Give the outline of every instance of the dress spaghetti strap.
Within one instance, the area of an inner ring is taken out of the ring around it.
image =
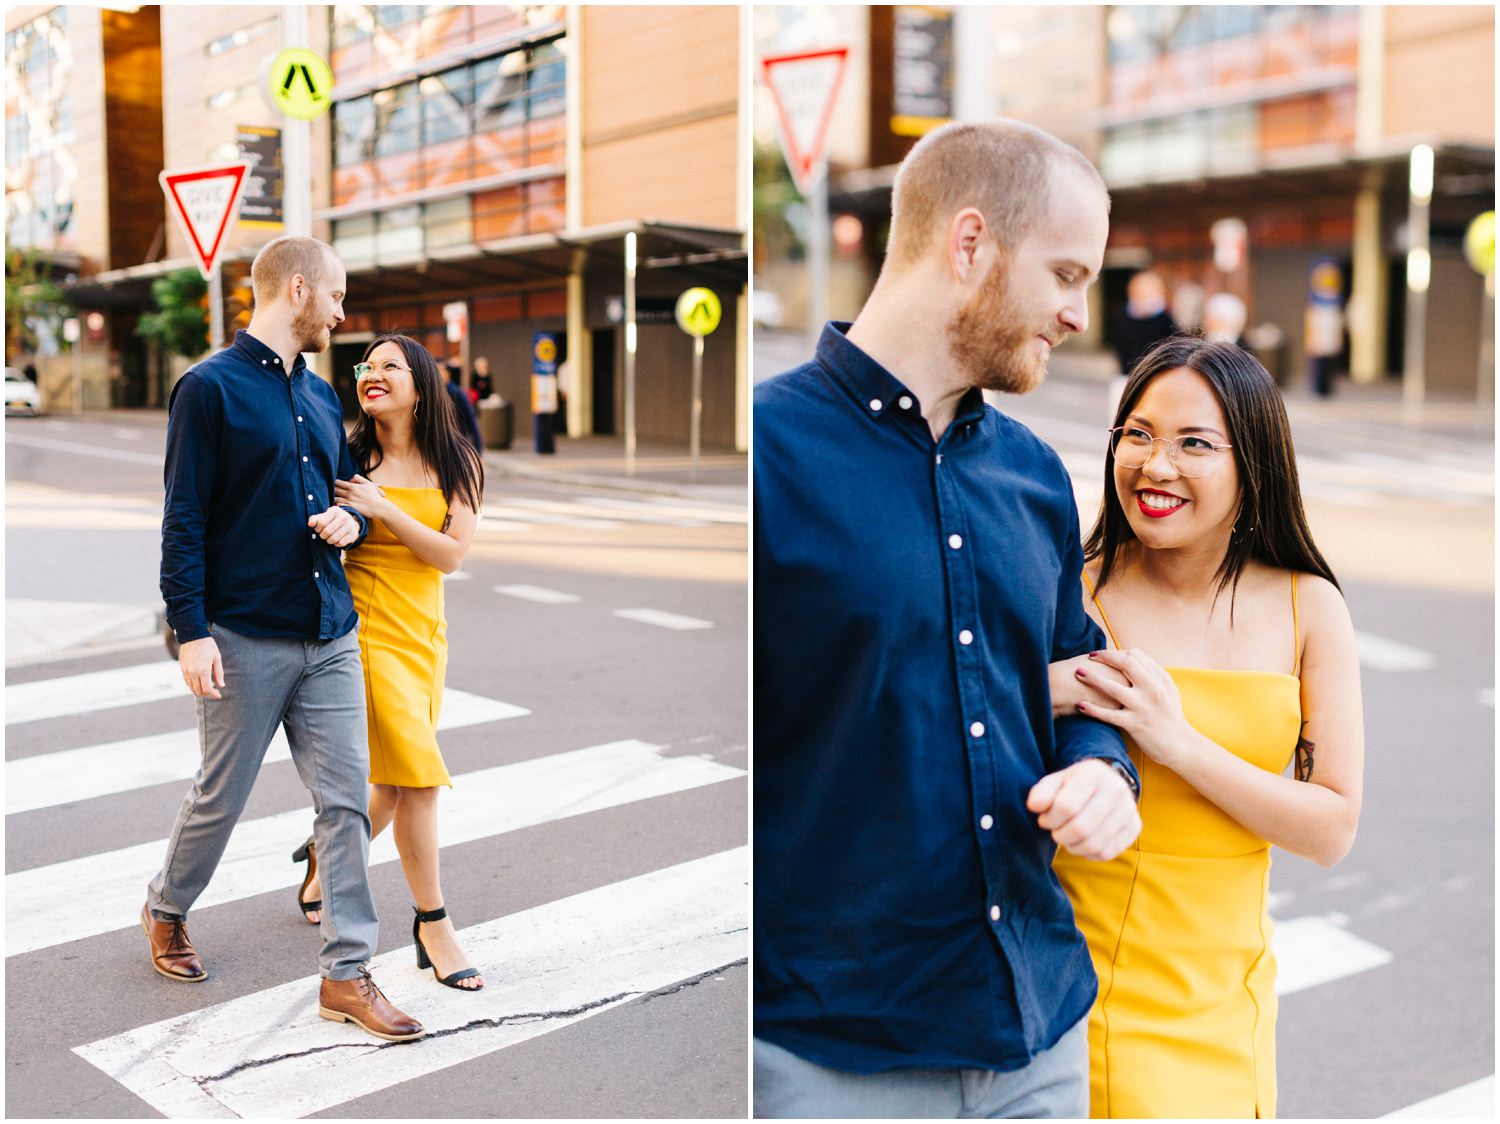
[[[1099,614],[1112,643],[1117,650],[1123,650],[1108,621],[1107,616],[1098,600],[1097,594],[1085,570],[1081,575]]]
[[[1294,570],[1291,574],[1291,594],[1294,630],[1294,659],[1292,675],[1298,676],[1300,671],[1300,657],[1301,653],[1297,574]]]

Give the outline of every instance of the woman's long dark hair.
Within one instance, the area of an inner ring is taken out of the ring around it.
[[[424,465],[436,478],[450,508],[456,497],[477,513],[482,507],[484,472],[481,457],[461,431],[436,361],[426,347],[411,337],[396,333],[386,333],[376,337],[366,348],[361,361],[366,361],[375,349],[385,343],[393,343],[400,348],[412,373],[418,402],[414,433],[416,445]],[[384,455],[379,443],[374,421],[362,411],[349,437],[351,455],[362,474],[367,475],[381,464]]]
[[[1338,587],[1336,578],[1311,537],[1303,507],[1290,428],[1279,389],[1267,371],[1253,356],[1235,344],[1210,342],[1200,337],[1179,335],[1161,341],[1139,359],[1122,392],[1113,425],[1124,425],[1148,384],[1159,375],[1182,367],[1195,371],[1209,382],[1223,410],[1241,487],[1241,503],[1226,552],[1217,572],[1219,594],[1230,588],[1232,613],[1233,591],[1246,565],[1253,559],[1275,568],[1314,573]],[[1104,496],[1099,515],[1083,546],[1086,559],[1100,561],[1098,587],[1103,588],[1114,568],[1120,551],[1134,536],[1115,489],[1113,448],[1107,445],[1104,475]]]

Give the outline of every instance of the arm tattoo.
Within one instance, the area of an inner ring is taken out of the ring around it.
[[[1304,736],[1300,736],[1295,751],[1295,778],[1300,781],[1310,781],[1314,770],[1314,754],[1315,744]]]

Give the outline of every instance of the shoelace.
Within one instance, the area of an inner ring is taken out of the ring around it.
[[[377,998],[384,999],[383,993],[376,984],[367,968],[362,967],[360,971],[361,989],[362,996],[371,1001]]]
[[[184,921],[180,919],[172,922],[172,928],[167,944],[167,953],[171,954],[181,951],[185,952],[192,948],[187,938]]]

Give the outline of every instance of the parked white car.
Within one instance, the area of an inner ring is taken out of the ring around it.
[[[37,415],[42,413],[41,395],[37,386],[28,379],[17,368],[5,367],[5,415]]]

